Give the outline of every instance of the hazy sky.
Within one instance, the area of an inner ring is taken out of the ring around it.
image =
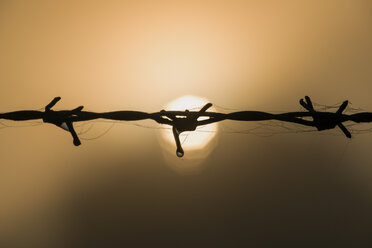
[[[65,247],[91,245],[104,247],[118,242],[130,246],[198,247],[235,246],[262,244],[286,244],[330,247],[337,243],[353,247],[366,243],[372,230],[372,201],[371,134],[356,135],[349,141],[342,135],[322,135],[315,133],[280,134],[270,137],[219,132],[208,156],[199,163],[197,172],[183,174],[174,169],[159,141],[159,129],[117,124],[104,136],[96,140],[82,140],[82,147],[73,147],[70,135],[51,125],[0,129],[0,243],[10,247]],[[372,4],[368,0],[276,1],[24,1],[0,0],[0,112],[43,108],[54,96],[62,96],[55,109],[68,109],[83,105],[90,111],[132,110],[159,111],[169,102],[184,95],[201,96],[219,106],[242,110],[295,111],[301,109],[297,101],[307,94],[316,102],[330,105],[348,99],[357,107],[372,111],[370,93],[372,89],[372,33]],[[110,125],[101,123],[96,126],[96,133],[106,130]],[[242,129],[242,125],[227,122],[229,127]],[[186,167],[192,162],[176,161]]]

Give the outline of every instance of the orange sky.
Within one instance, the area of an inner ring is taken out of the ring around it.
[[[28,109],[40,109],[56,96],[63,97],[56,109],[72,108],[81,105],[92,111],[131,110],[158,111],[170,101],[184,95],[194,95],[203,97],[217,105],[242,110],[299,111],[298,99],[309,94],[317,103],[332,104],[348,99],[357,107],[372,111],[371,35],[372,5],[364,0],[315,1],[22,1],[0,0],[0,112]],[[347,231],[345,238],[363,237],[363,231],[371,217],[362,212],[371,206],[371,199],[370,134],[360,135],[347,142],[343,136],[308,134],[285,134],[267,138],[245,135],[220,133],[214,150],[202,163],[202,170],[197,174],[183,176],[172,170],[167,163],[158,139],[158,130],[123,124],[115,126],[108,134],[97,140],[83,141],[82,147],[74,148],[69,135],[51,125],[0,129],[0,240],[12,244],[42,244],[50,247],[65,242],[76,242],[73,229],[78,233],[102,233],[101,229],[90,228],[79,216],[94,222],[96,215],[104,223],[118,219],[112,230],[120,230],[134,239],[142,233],[155,240],[148,232],[168,232],[172,240],[183,239],[186,232],[191,241],[198,238],[208,243],[207,234],[224,234],[227,239],[241,240],[244,232],[253,233],[252,239],[278,233],[287,238],[285,230],[294,234]],[[108,212],[95,207],[90,213],[84,209],[105,203],[114,209]],[[284,228],[275,222],[288,222]],[[341,204],[341,211],[330,213]],[[353,217],[358,205],[362,210]],[[104,130],[108,127],[103,124],[97,128]],[[215,241],[228,242],[216,236]],[[200,238],[198,232],[207,233]]]

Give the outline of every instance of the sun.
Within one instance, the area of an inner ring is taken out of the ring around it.
[[[197,150],[203,148],[211,142],[214,138],[218,129],[217,127],[217,123],[213,123],[208,125],[198,127],[195,131],[191,132],[185,132],[181,133],[180,138],[182,146],[185,151]],[[188,95],[179,98],[167,104],[164,110],[173,111],[185,111],[183,110],[197,111],[201,109],[208,101],[206,99],[194,96]],[[175,146],[175,141],[171,129],[163,129],[162,132],[162,137],[171,145]],[[216,111],[212,106],[208,111]],[[199,117],[199,120],[205,119],[209,117]]]

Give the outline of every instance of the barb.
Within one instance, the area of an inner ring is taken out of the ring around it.
[[[138,111],[130,111],[128,110],[98,113],[94,112],[82,111],[84,107],[80,106],[71,110],[63,110],[55,111],[51,109],[62,99],[56,96],[50,103],[46,105],[44,111],[36,110],[27,110],[4,113],[0,113],[0,119],[18,121],[22,121],[42,119],[44,123],[48,123],[53,124],[69,132],[72,136],[74,145],[78,146],[82,143],[74,129],[73,123],[93,120],[98,119],[104,119],[116,121],[136,121],[149,119],[155,121],[160,124],[172,126],[173,133],[177,149],[176,153],[179,158],[185,155],[179,137],[182,132],[189,131],[195,131],[197,127],[225,120],[244,121],[269,121],[273,120],[294,123],[305,126],[314,127],[319,131],[328,130],[337,127],[344,133],[346,137],[351,138],[351,133],[342,122],[351,121],[358,123],[363,123],[372,122],[372,112],[355,113],[348,115],[343,113],[350,102],[344,101],[338,108],[337,112],[316,111],[310,97],[306,96],[304,99],[300,99],[299,104],[307,111],[299,112],[291,112],[276,114],[258,111],[243,111],[228,113],[206,112],[212,106],[211,102],[202,107],[199,111],[170,111],[162,110],[159,112],[149,113]],[[199,120],[199,117],[205,117],[208,119]],[[313,120],[304,119],[309,117]],[[322,105],[315,104],[317,107]]]

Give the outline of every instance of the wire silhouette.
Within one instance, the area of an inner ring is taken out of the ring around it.
[[[50,103],[45,106],[44,111],[36,110],[26,110],[3,113],[0,113],[0,119],[19,121],[24,121],[41,119],[45,123],[53,124],[69,132],[73,139],[73,145],[78,146],[82,144],[74,128],[73,123],[98,119],[106,119],[116,121],[136,121],[150,119],[160,124],[171,126],[176,145],[176,153],[178,157],[184,157],[184,151],[179,136],[182,132],[189,131],[195,131],[197,127],[225,120],[244,121],[248,122],[259,121],[267,121],[274,120],[284,122],[294,123],[305,126],[314,127],[319,131],[328,130],[338,127],[348,139],[352,137],[350,131],[342,124],[347,121],[351,121],[357,123],[365,123],[372,122],[372,113],[368,112],[354,113],[349,115],[343,113],[350,102],[344,101],[338,108],[337,112],[316,111],[310,97],[305,96],[305,99],[300,99],[299,104],[307,111],[299,112],[291,112],[276,114],[258,111],[241,111],[229,113],[207,112],[207,110],[213,105],[209,102],[198,111],[170,111],[162,110],[159,112],[149,113],[138,111],[128,111],[130,110],[97,113],[95,112],[83,111],[84,105],[71,110],[60,110],[56,111],[51,109],[62,99],[56,96]],[[208,119],[198,120],[199,117],[205,117]],[[304,119],[309,116],[312,120]]]

